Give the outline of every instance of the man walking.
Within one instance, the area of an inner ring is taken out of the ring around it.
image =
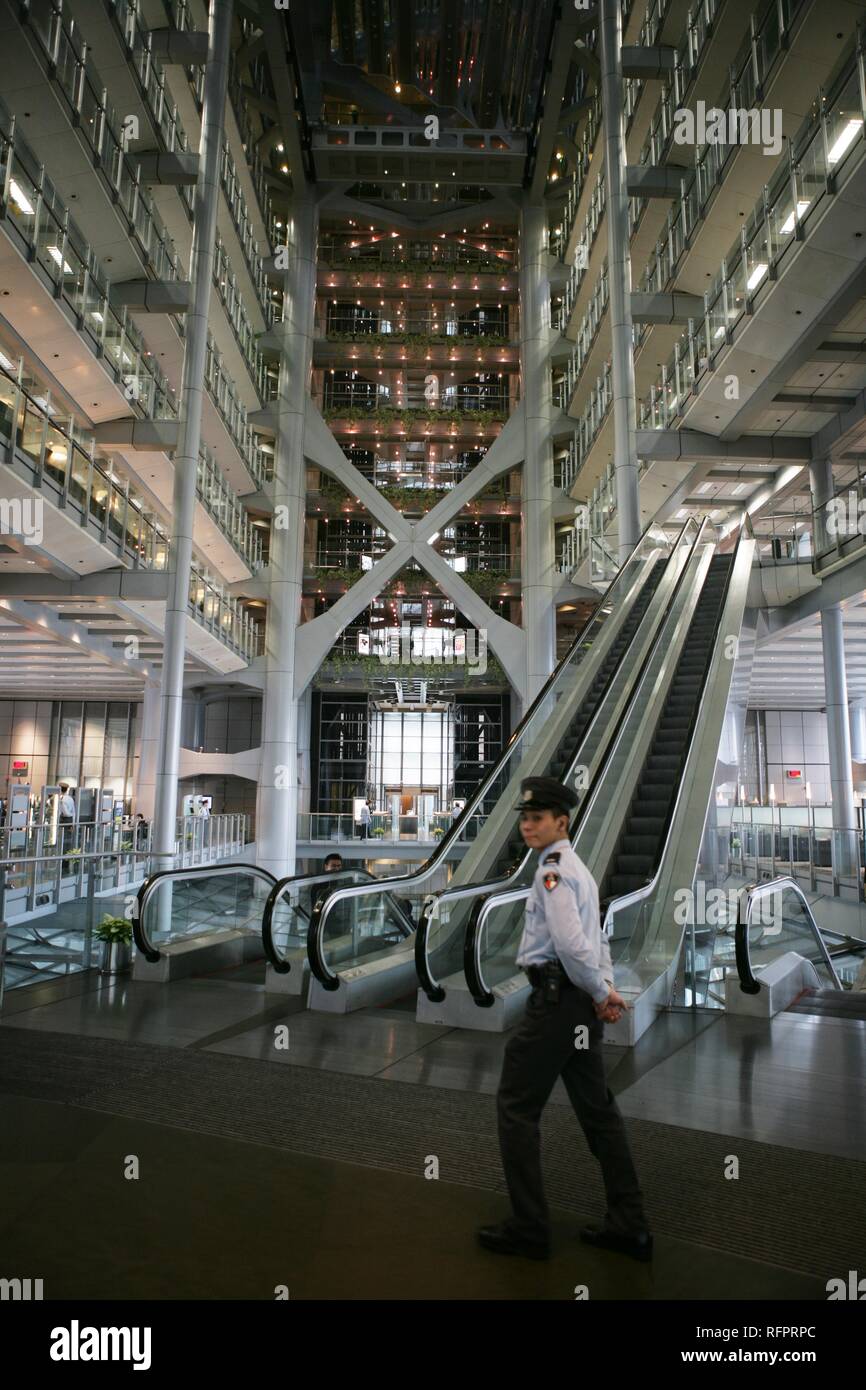
[[[560,1074],[591,1151],[601,1165],[607,1199],[607,1213],[603,1226],[588,1226],[579,1233],[582,1241],[647,1261],[652,1258],[652,1238],[647,1229],[642,1198],[621,1115],[606,1082],[601,1049],[604,1021],[616,1022],[626,1004],[614,988],[609,948],[601,932],[597,885],[573,850],[568,836],[570,812],[579,800],[572,789],[550,777],[537,777],[521,782],[520,831],[527,847],[539,851],[539,863],[526,905],[525,926],[516,961],[525,969],[532,987],[524,1018],[506,1048],[497,1100],[500,1150],[514,1215],[502,1225],[480,1228],[477,1240],[494,1252],[546,1259],[550,1252],[549,1216],[543,1190],[540,1154],[540,1115]]]

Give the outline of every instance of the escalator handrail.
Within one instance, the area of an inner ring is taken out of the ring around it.
[[[740,543],[743,539],[746,525],[742,523],[719,607],[718,617],[710,649],[711,654],[698,700],[690,732],[688,748],[682,769],[675,799],[670,811],[657,866],[652,878],[643,887],[607,900],[601,929],[605,935],[610,935],[613,922],[617,912],[652,895],[657,887],[667,856],[668,850],[681,801],[690,759],[694,750],[694,736],[707,695],[710,665],[718,634],[723,618]]]
[[[806,918],[814,936],[824,963],[830,974],[834,988],[841,990],[845,989],[836,972],[821,932],[805,894],[800,885],[791,876],[782,876],[765,882],[747,885],[739,891],[735,935],[735,956],[741,991],[748,994],[758,994],[762,988],[761,983],[752,970],[749,941],[749,926],[753,905],[759,898],[784,890],[793,891],[804,910]]]
[[[508,880],[490,880],[485,884],[475,886],[489,889],[472,910],[465,929],[464,948],[464,973],[470,993],[479,1007],[490,1007],[496,998],[484,982],[480,951],[483,929],[490,912],[512,900],[509,896],[507,886],[523,869],[532,852],[528,851]],[[634,691],[638,689],[662,638],[665,620],[675,601],[688,570],[688,559],[670,594],[658,631],[636,675]],[[568,838],[573,844],[605,771],[607,763],[606,757],[597,770],[591,787],[587,791],[568,830]],[[426,991],[428,980],[433,991],[428,997],[440,1003],[445,991],[434,981],[425,957],[424,975],[418,974]],[[608,756],[612,751],[631,709],[631,696],[615,727],[610,733]],[[706,527],[706,519],[698,525],[691,555],[696,552]],[[577,750],[572,765],[577,761],[583,743],[593,729],[598,715],[596,711]],[[689,517],[681,530],[670,554],[675,554],[688,526],[695,519]],[[422,914],[422,921],[428,933],[432,907],[431,903]],[[458,890],[445,890],[436,901],[459,895]],[[522,896],[527,897],[532,884],[523,886]],[[506,893],[497,892],[498,881],[506,886]]]
[[[158,871],[148,877],[138,890],[132,915],[133,938],[136,947],[149,963],[155,963],[161,959],[161,952],[150,940],[144,926],[144,914],[147,903],[158,886],[168,878],[183,879],[199,877],[224,876],[231,874],[245,873],[260,878],[274,885],[277,881],[274,875],[257,865],[236,863],[228,865],[204,865]]]
[[[273,914],[278,902],[286,890],[295,886],[339,879],[343,874],[355,874],[373,882],[374,876],[362,868],[341,870],[330,875],[321,870],[314,874],[298,874],[286,876],[279,880],[274,879],[273,886],[266,901],[262,917],[262,942],[266,958],[278,974],[289,973],[291,969],[290,962],[278,952],[273,939]],[[308,915],[305,910],[298,908],[304,916]]]
[[[566,652],[556,665],[512,733],[505,747],[493,767],[476,789],[464,808],[439,841],[432,855],[413,873],[380,880],[383,889],[393,888],[397,890],[430,877],[446,858],[450,846],[496,779],[526,727],[568,665],[572,655],[584,640],[597,616],[596,609]],[[320,919],[322,909],[316,909],[310,931],[317,939],[311,946],[311,966],[314,958],[323,971],[322,983],[330,983],[334,979],[325,965],[321,949],[321,926]],[[367,889],[363,886],[341,890],[337,896],[342,900],[361,895]],[[697,524],[692,516],[685,521],[677,541],[671,545],[671,554],[688,526]],[[633,554],[622,564],[611,582],[611,589],[633,558]]]

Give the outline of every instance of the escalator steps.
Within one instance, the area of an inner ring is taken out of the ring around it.
[[[651,744],[602,890],[603,897],[617,896],[637,890],[650,880],[657,866],[661,845],[687,753],[687,740],[705,681],[732,558],[724,555],[711,561]]]

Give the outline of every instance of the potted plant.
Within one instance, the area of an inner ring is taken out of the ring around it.
[[[384,828],[380,826],[372,828],[372,837],[377,838],[383,838],[385,834]]]
[[[131,962],[133,931],[131,922],[127,919],[106,914],[94,929],[94,936],[101,944],[101,951],[99,973],[113,975],[124,973],[129,970]]]

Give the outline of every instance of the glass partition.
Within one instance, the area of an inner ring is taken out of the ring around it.
[[[135,936],[137,948],[153,960],[163,947],[190,937],[236,930],[257,939],[260,935],[263,909],[274,883],[273,876],[251,865],[233,865],[174,871],[150,878],[139,892]]]

